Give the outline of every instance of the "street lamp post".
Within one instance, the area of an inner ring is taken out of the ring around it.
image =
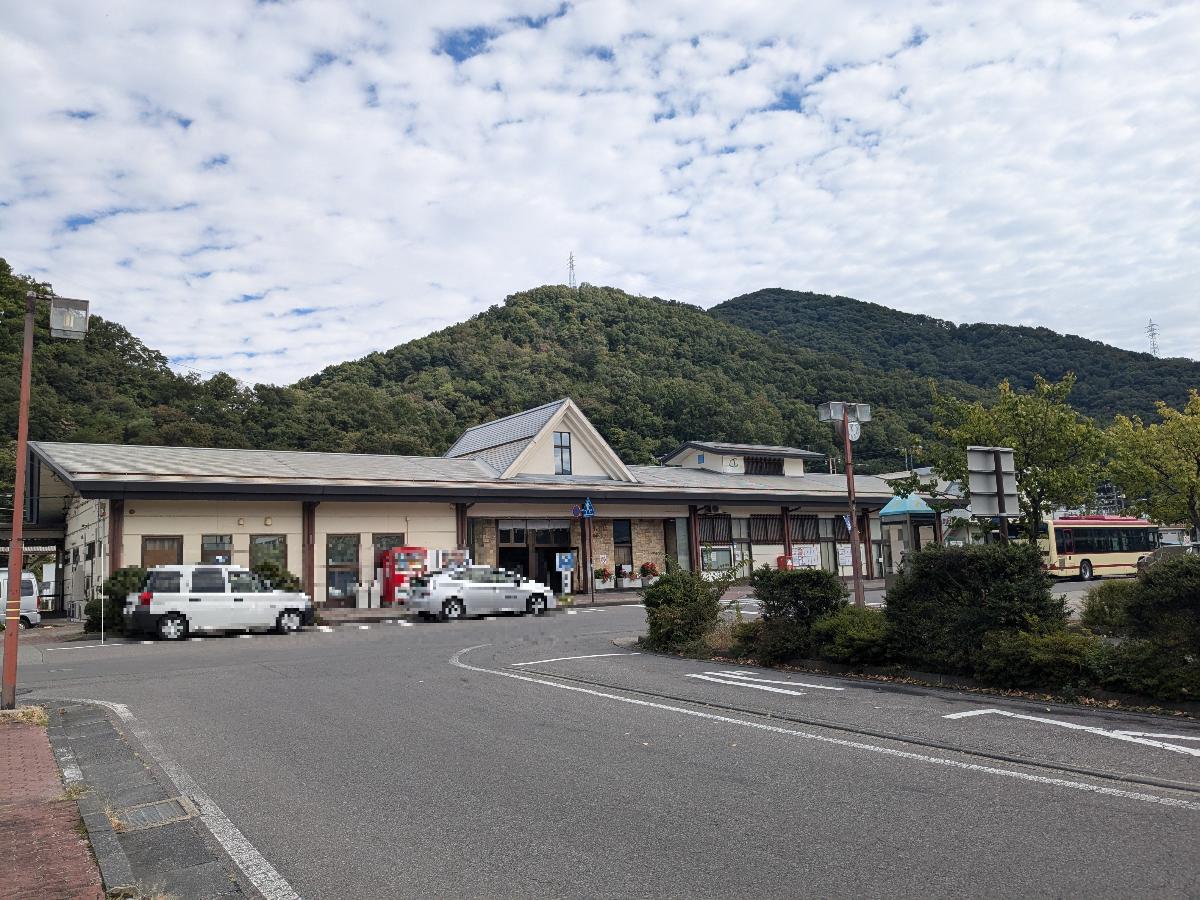
[[[3,669],[0,685],[0,708],[11,709],[16,707],[16,684],[22,574],[23,570],[23,529],[25,513],[25,494],[29,407],[34,325],[38,300],[45,299],[33,291],[27,292],[19,396],[19,408],[13,495],[12,526],[9,559],[8,592],[5,619]],[[82,341],[87,332],[88,306],[87,301],[50,297],[50,328],[52,336]]]
[[[843,441],[845,457],[845,471],[847,483],[851,545],[854,602],[856,606],[865,607],[865,596],[860,549],[860,538],[857,515],[852,450],[852,443],[860,437],[862,424],[871,420],[870,405],[831,401],[818,406],[818,419],[823,422],[832,422]]]

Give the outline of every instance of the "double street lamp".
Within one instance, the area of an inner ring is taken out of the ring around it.
[[[832,422],[839,436],[843,439],[849,510],[848,520],[851,543],[854,603],[858,606],[865,607],[865,592],[860,551],[860,539],[856,503],[852,450],[852,444],[860,437],[862,424],[871,421],[871,409],[869,405],[834,401],[830,401],[817,406],[818,417],[821,422]]]
[[[50,334],[55,337],[81,341],[86,335],[88,326],[88,301],[51,296],[47,298],[31,290],[26,295],[23,348],[22,353],[18,426],[13,493],[12,528],[9,552],[9,572],[4,637],[3,671],[0,683],[0,708],[11,709],[16,707],[16,681],[23,559],[23,530],[25,514],[25,500],[29,406],[34,327],[38,301],[48,301],[50,305]]]

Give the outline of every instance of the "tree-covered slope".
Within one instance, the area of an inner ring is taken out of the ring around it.
[[[1179,408],[1186,400],[1189,388],[1200,386],[1200,362],[1186,359],[1161,359],[1043,328],[987,324],[959,325],[850,298],[769,288],[735,298],[708,310],[718,320],[747,328],[788,346],[826,350],[875,368],[911,372],[940,380],[949,378],[989,389],[1005,379],[1024,389],[1032,388],[1035,374],[1053,381],[1072,371],[1078,376],[1071,403],[1082,413],[1105,421],[1120,413],[1148,418],[1155,415],[1155,402],[1161,399]]]

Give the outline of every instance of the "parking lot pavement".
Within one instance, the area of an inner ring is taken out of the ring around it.
[[[123,703],[300,896],[636,897],[853,896],[1197,895],[1200,873],[1194,837],[1200,802],[1198,793],[986,757],[981,752],[1014,748],[1057,765],[1070,745],[1073,759],[1146,777],[1190,778],[1195,758],[1078,729],[987,713],[946,720],[954,712],[1021,706],[950,692],[887,690],[844,680],[729,667],[640,653],[620,643],[640,631],[645,612],[629,606],[588,612],[404,627],[345,628],[296,636],[128,646],[22,668],[22,678],[41,694],[85,696]],[[1106,729],[1194,733],[1193,726],[1162,719],[1101,716],[1058,707],[1043,715]],[[919,743],[928,737],[971,741],[971,752],[938,749]],[[747,687],[752,677],[789,694]],[[889,738],[850,730],[865,722]],[[818,712],[827,725],[792,721]]]

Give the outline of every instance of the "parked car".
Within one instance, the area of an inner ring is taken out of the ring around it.
[[[505,612],[509,613],[538,615],[558,605],[552,590],[542,583],[526,579],[518,574],[483,566],[471,566],[444,572],[435,572],[414,580],[408,609],[423,618],[436,618],[444,621],[472,616]]]
[[[1200,553],[1200,545],[1194,544],[1165,544],[1138,559],[1137,569],[1140,574],[1149,568],[1165,559],[1183,555],[1194,555]]]
[[[38,596],[40,592],[40,586],[35,574],[28,572],[22,572],[21,579],[19,629],[23,630],[40,624],[41,618],[38,608]],[[0,573],[0,605],[7,609],[8,589],[8,575],[6,570]]]
[[[315,613],[311,599],[304,593],[276,590],[257,575],[240,567],[225,565],[166,565],[149,570],[141,591],[128,595],[124,611],[126,634],[153,633],[166,640],[182,640],[192,631],[248,630],[272,628],[282,633],[297,631],[303,626],[313,624]]]

